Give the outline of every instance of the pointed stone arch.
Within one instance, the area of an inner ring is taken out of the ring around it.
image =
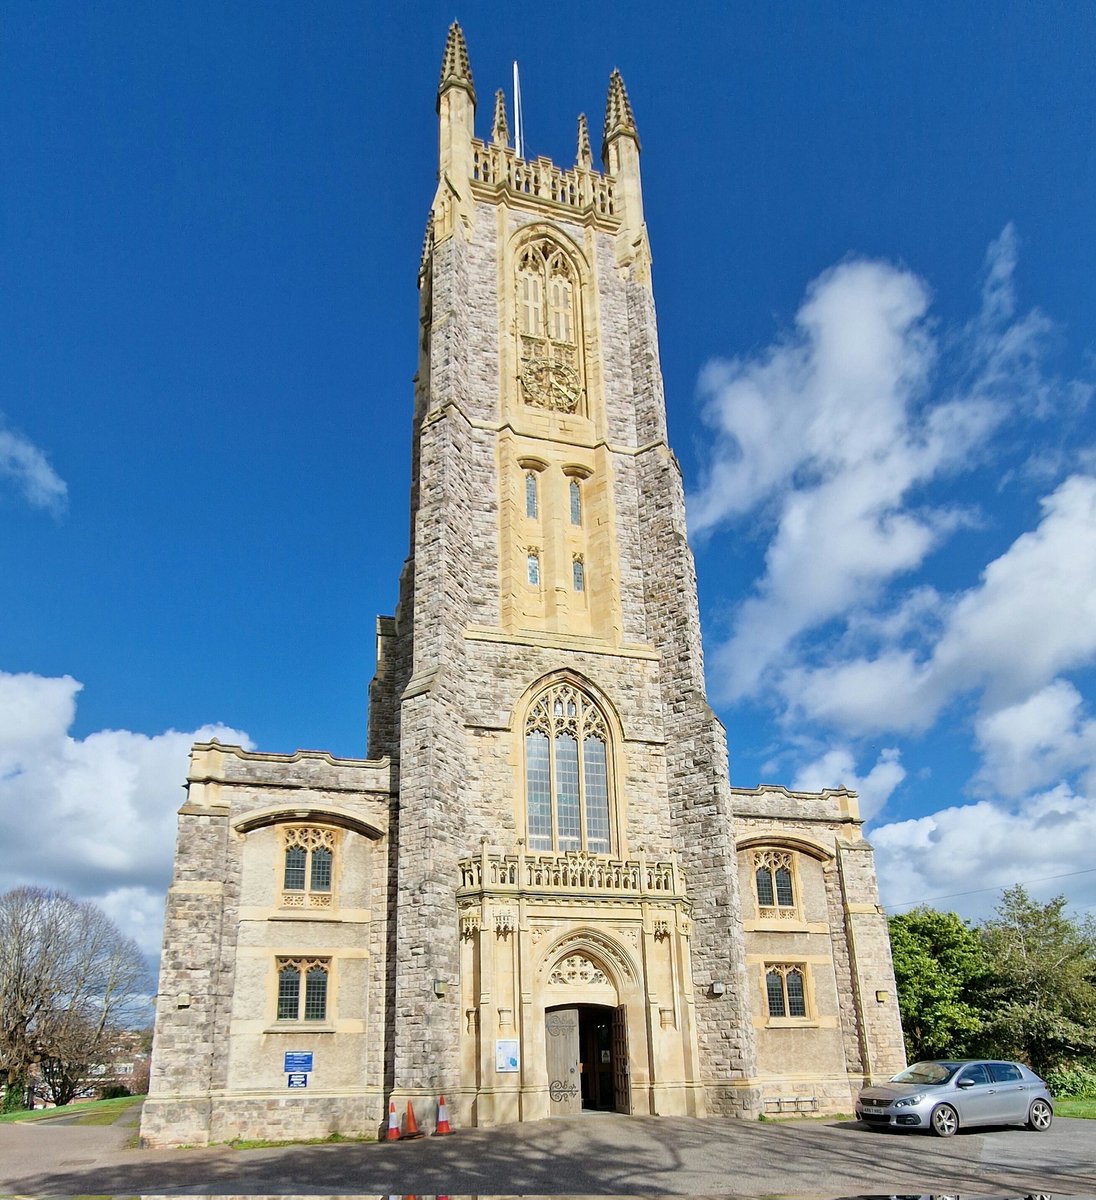
[[[538,977],[547,985],[553,980],[554,973],[571,958],[581,958],[603,974],[605,983],[614,988],[619,997],[635,986],[642,970],[625,944],[603,931],[584,926],[565,931],[542,951],[536,969]]]

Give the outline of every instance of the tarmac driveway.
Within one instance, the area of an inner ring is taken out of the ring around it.
[[[964,1193],[1018,1196],[1035,1192],[1096,1196],[1096,1124],[1060,1118],[1042,1135],[1017,1128],[961,1133],[950,1140],[870,1131],[853,1122],[792,1121],[779,1123],[592,1115],[484,1130],[457,1130],[452,1137],[403,1142],[296,1146],[244,1151],[223,1148],[165,1151],[136,1150],[125,1145],[134,1133],[138,1110],[130,1109],[115,1126],[87,1127],[45,1123],[0,1126],[0,1192],[35,1196],[127,1194],[264,1194],[497,1195],[760,1195],[829,1196]]]

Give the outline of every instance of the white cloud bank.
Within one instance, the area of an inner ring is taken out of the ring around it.
[[[30,506],[47,510],[56,516],[63,512],[67,501],[67,486],[50,465],[43,452],[24,436],[10,429],[0,427],[0,483],[8,483]]]
[[[901,906],[941,899],[934,907],[959,909],[969,916],[987,916],[999,898],[994,890],[1024,880],[1034,895],[1045,897],[1065,892],[1075,910],[1096,909],[1096,883],[1091,848],[1096,841],[1096,797],[1076,793],[1066,782],[1030,797],[1014,807],[988,801],[947,808],[923,817],[884,825],[871,833],[883,904]]]
[[[1088,713],[1078,673],[1096,665],[1096,469],[1091,445],[1060,446],[1065,421],[1081,413],[1094,394],[1091,380],[1056,378],[1046,366],[1058,330],[1039,310],[1020,312],[1014,281],[1018,240],[1010,225],[987,250],[979,311],[966,325],[950,330],[932,316],[930,286],[906,269],[883,262],[850,259],[812,282],[791,329],[759,353],[709,364],[700,380],[704,419],[714,435],[689,504],[691,534],[703,542],[733,527],[735,535],[764,539],[764,566],[748,596],[732,610],[728,631],[709,659],[711,692],[723,704],[752,699],[773,707],[802,759],[793,787],[808,790],[843,784],[860,791],[864,817],[877,819],[898,788],[910,796],[900,737],[929,735],[946,715],[952,732],[967,732],[978,761],[963,804],[939,797],[940,811],[873,830],[884,900],[893,904],[1089,869],[1096,832],[1096,719]],[[963,590],[946,590],[932,574],[930,557],[957,529],[997,521],[996,498],[964,491],[965,475],[990,466],[1000,481],[1043,489],[1039,516]],[[1069,893],[1096,902],[1096,873],[1076,877]],[[932,779],[919,776],[917,808],[933,808]],[[887,746],[866,769],[857,762],[882,735]],[[975,701],[971,718],[956,701]]]
[[[211,738],[251,747],[247,734],[221,725],[207,725],[193,731],[170,730],[153,736],[122,730],[103,730],[78,739],[70,735],[81,684],[68,676],[57,678],[0,672],[0,839],[6,851],[0,860],[0,892],[25,884],[60,887],[83,899],[95,900],[150,955],[160,952],[163,898],[171,873],[177,808],[181,805],[190,744]]]
[[[702,539],[752,513],[771,525],[763,573],[750,596],[737,608],[729,638],[712,655],[712,686],[717,699],[728,703],[753,695],[797,661],[805,637],[833,622],[848,622],[874,605],[892,582],[917,570],[949,534],[975,517],[951,499],[926,499],[927,488],[986,460],[993,436],[1011,416],[1037,419],[1086,400],[1091,390],[1077,383],[1060,384],[1042,368],[1052,325],[1038,310],[1017,317],[1014,284],[1017,239],[1010,225],[988,249],[980,312],[964,329],[944,333],[930,320],[930,288],[911,272],[883,262],[853,260],[829,270],[811,284],[792,331],[757,356],[710,363],[701,380],[705,420],[715,434],[700,488],[689,497],[690,531]]]

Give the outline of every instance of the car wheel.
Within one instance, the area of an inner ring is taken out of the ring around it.
[[[1053,1111],[1049,1103],[1042,1099],[1036,1099],[1030,1107],[1026,1124],[1028,1129],[1042,1131],[1049,1129],[1053,1119]]]
[[[944,1138],[953,1136],[957,1131],[959,1122],[956,1112],[950,1105],[940,1104],[933,1110],[930,1120],[931,1130],[936,1136]]]

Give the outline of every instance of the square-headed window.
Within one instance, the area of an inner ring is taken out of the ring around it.
[[[280,958],[276,960],[278,980],[276,1017],[278,1021],[322,1021],[327,1019],[330,961],[323,958]]]

